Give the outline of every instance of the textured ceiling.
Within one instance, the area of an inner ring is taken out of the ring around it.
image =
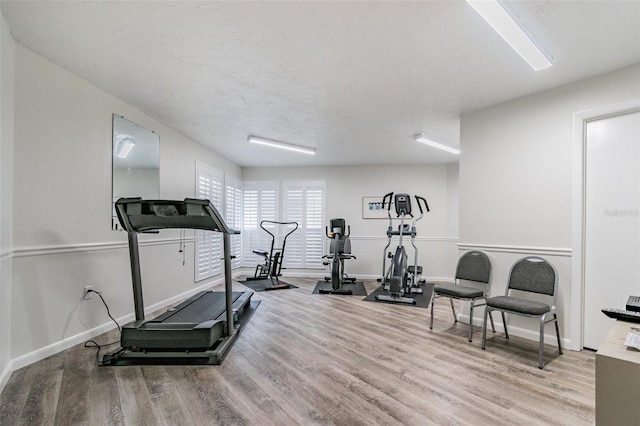
[[[459,115],[518,97],[640,63],[640,1],[517,1],[509,5],[557,62],[551,68],[535,72],[463,1],[254,2],[140,1],[69,2],[0,1],[1,10],[16,41],[241,166],[370,165],[447,163],[457,161],[456,156],[413,142],[412,136],[423,131],[459,144]],[[249,134],[317,148],[317,155],[309,156],[272,150],[245,142]]]

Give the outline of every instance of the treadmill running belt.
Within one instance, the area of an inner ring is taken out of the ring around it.
[[[179,305],[154,319],[148,322],[161,322],[166,324],[175,323],[189,323],[196,324],[216,319],[225,312],[225,292],[216,292],[206,291],[198,294]],[[234,303],[243,293],[242,292],[232,292],[232,299]]]

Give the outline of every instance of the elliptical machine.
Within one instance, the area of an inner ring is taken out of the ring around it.
[[[383,197],[383,206],[388,204],[388,212],[389,224],[387,232],[388,242],[383,251],[383,260],[381,284],[388,294],[379,294],[375,296],[375,300],[398,303],[416,304],[415,298],[405,296],[412,293],[422,293],[420,275],[423,268],[417,265],[418,250],[415,244],[416,230],[416,223],[424,217],[423,204],[427,212],[430,211],[427,201],[422,197],[414,195],[420,212],[419,217],[415,218],[412,213],[411,198],[409,194],[403,193],[394,194],[392,191]],[[409,236],[414,250],[414,265],[408,266],[408,257],[403,242],[403,236]],[[389,252],[388,257],[392,259],[390,267],[386,269],[387,250],[391,243],[393,236],[399,236],[399,242],[394,254]],[[397,232],[393,227],[393,219],[391,213],[392,199],[397,217],[400,221]],[[405,223],[406,216],[413,218],[411,224]]]
[[[348,276],[344,271],[344,260],[357,258],[351,254],[351,248],[349,236],[350,234],[350,226],[346,226],[345,220],[340,218],[335,218],[330,220],[331,233],[328,226],[325,229],[326,236],[331,239],[329,254],[322,257],[328,260],[322,264],[331,266],[331,277],[325,277],[325,281],[331,281],[332,285],[330,289],[319,289],[318,292],[322,294],[335,294],[352,295],[354,290],[343,288],[343,284],[346,282],[354,283],[356,279]]]
[[[263,257],[263,263],[256,266],[253,278],[247,278],[247,280],[256,280],[269,279],[272,285],[266,285],[264,290],[291,289],[291,284],[280,282],[279,278],[282,274],[281,272],[287,238],[298,229],[298,222],[281,222],[266,220],[262,220],[259,226],[271,236],[271,244],[270,251],[260,250],[251,250],[256,254]],[[286,230],[292,229],[286,233],[282,239],[281,247],[276,247],[276,242],[275,227],[278,225],[285,226]],[[270,224],[274,230],[272,233],[264,224]]]

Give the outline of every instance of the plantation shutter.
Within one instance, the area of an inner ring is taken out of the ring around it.
[[[196,230],[195,280],[199,281],[221,273],[223,252],[222,245],[222,234],[219,232]],[[224,214],[223,205],[223,173],[198,161],[196,165],[196,198],[203,199],[207,199],[213,203],[219,213]]]
[[[226,190],[225,197],[225,221],[228,226],[234,230],[241,230],[242,226],[242,205],[243,201],[242,184],[240,180],[232,176],[225,176],[225,183]],[[242,234],[234,234],[230,236],[231,255],[235,256],[231,261],[232,269],[239,268],[242,262]]]
[[[242,266],[254,266],[263,261],[261,257],[253,253],[253,250],[264,250],[269,251],[271,244],[271,238],[260,226],[261,220],[276,220],[276,215],[278,204],[278,181],[257,181],[253,182],[244,182],[243,189],[243,224],[241,238],[242,236]]]
[[[284,266],[288,268],[322,268],[324,216],[325,190],[325,185],[323,181],[285,181],[284,185],[285,193],[285,220],[298,222],[300,228],[288,238],[284,262]]]

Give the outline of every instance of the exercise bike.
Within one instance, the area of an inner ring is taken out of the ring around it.
[[[259,226],[271,236],[271,245],[269,251],[261,250],[251,250],[256,254],[263,257],[263,263],[256,266],[253,278],[247,278],[247,280],[258,280],[269,279],[271,284],[265,286],[265,290],[290,289],[291,285],[286,283],[280,282],[279,278],[282,274],[281,272],[287,239],[292,233],[298,229],[298,222],[281,222],[266,220],[262,220]],[[288,232],[282,237],[282,242],[281,247],[276,247],[276,226],[283,225]],[[270,224],[274,232],[271,232],[264,224]]]
[[[340,218],[330,219],[330,224],[331,232],[327,226],[325,229],[326,236],[331,239],[329,255],[324,255],[322,259],[328,259],[322,263],[331,267],[331,277],[325,277],[325,281],[331,281],[331,288],[319,289],[318,292],[322,294],[334,294],[353,295],[353,289],[342,288],[345,282],[354,283],[356,279],[347,275],[344,271],[344,260],[357,258],[351,254],[351,247],[349,238],[350,232],[350,227],[346,225],[345,220]]]
[[[417,265],[418,250],[415,244],[416,230],[416,223],[424,217],[423,205],[427,212],[430,212],[427,201],[422,197],[415,195],[416,202],[421,214],[416,218],[412,215],[411,199],[410,195],[405,193],[394,194],[392,191],[383,197],[383,207],[386,203],[389,221],[389,225],[387,230],[388,242],[383,251],[383,260],[381,284],[388,294],[379,294],[375,296],[375,300],[398,303],[416,304],[416,299],[406,295],[422,293],[421,285],[424,281],[420,277],[423,268]],[[403,236],[410,237],[414,252],[414,265],[408,265],[408,256],[403,243]],[[394,235],[400,238],[394,254],[386,254]],[[393,226],[393,219],[391,213],[392,199],[397,217],[400,221],[397,232]],[[386,267],[386,257],[392,259],[388,271]],[[407,216],[412,218],[411,224],[405,223]]]

